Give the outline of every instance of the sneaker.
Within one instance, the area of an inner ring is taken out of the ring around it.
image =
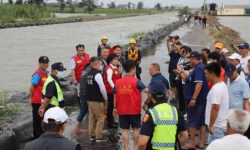
[[[106,137],[101,137],[103,138],[95,139],[95,140],[97,143],[104,142],[108,141],[108,138]]]
[[[97,138],[94,136],[90,136],[89,139],[91,141],[93,141]]]

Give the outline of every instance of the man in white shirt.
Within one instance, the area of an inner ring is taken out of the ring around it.
[[[247,129],[250,123],[250,114],[247,112],[243,110],[239,110],[231,109],[228,114],[227,131],[228,135],[221,139],[216,140],[210,144],[207,148],[207,150],[246,150],[250,149],[250,140],[242,134],[244,134],[244,133]]]
[[[249,45],[248,43],[245,43],[241,44],[239,47],[238,45],[239,51],[239,52],[242,58],[241,57],[240,63],[245,72],[249,72],[250,70],[248,70],[248,60],[250,59],[250,55],[248,53],[249,49]]]
[[[211,63],[206,66],[206,76],[207,80],[213,83],[213,87],[212,88],[209,92],[207,97],[207,101],[205,118],[205,122],[206,124],[209,128],[209,132],[208,143],[210,143],[214,140],[219,139],[224,137],[226,133],[226,123],[227,115],[229,108],[229,99],[227,87],[225,83],[221,80],[220,75],[221,69],[219,64],[217,63]]]

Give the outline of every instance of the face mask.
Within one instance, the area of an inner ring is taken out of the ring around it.
[[[97,69],[100,71],[104,70],[103,69],[103,66],[101,66]]]
[[[62,71],[59,71],[57,75],[58,78],[63,78],[64,74]]]

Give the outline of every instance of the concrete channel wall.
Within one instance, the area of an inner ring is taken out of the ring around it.
[[[6,124],[5,128],[0,126],[0,150],[17,150],[20,145],[21,142],[26,141],[26,140],[31,138],[33,134],[32,123],[32,119],[31,112],[23,112],[21,113],[16,113],[12,116],[13,120],[12,123],[6,123]],[[138,47],[142,50],[142,53],[155,48],[157,44],[173,31],[180,27],[185,22],[181,21],[176,21],[171,24],[158,29],[148,34],[147,35],[136,39]],[[78,102],[76,88],[73,83],[73,79],[70,75],[60,80],[62,87],[64,97],[64,101],[66,105],[70,105],[74,104]],[[24,104],[28,107],[29,101],[29,94],[27,93],[18,93],[16,94],[11,96],[10,101],[10,103],[19,102],[20,104],[20,102]],[[129,45],[125,45],[123,49],[123,52],[127,49]]]

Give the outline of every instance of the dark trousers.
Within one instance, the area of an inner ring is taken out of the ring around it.
[[[140,81],[141,79],[140,75],[141,73],[141,67],[138,65],[136,65],[136,76]]]
[[[203,29],[206,29],[206,22],[203,22]]]
[[[41,125],[42,121],[42,117],[39,116],[38,111],[41,105],[42,104],[38,104],[32,103],[32,107],[33,121],[33,134],[34,138],[39,138],[42,132],[42,123]]]
[[[186,103],[183,93],[183,89],[182,80],[178,80],[177,83],[178,98],[179,104],[179,109],[184,115],[186,112]]]
[[[81,101],[80,106],[80,111],[77,117],[77,121],[79,122],[83,122],[82,121],[84,117],[88,111],[88,107],[87,100],[84,96],[80,96]]]
[[[113,124],[114,120],[113,116],[114,102],[114,95],[112,94],[107,94],[108,98],[108,102],[107,115],[107,124],[108,126]]]

